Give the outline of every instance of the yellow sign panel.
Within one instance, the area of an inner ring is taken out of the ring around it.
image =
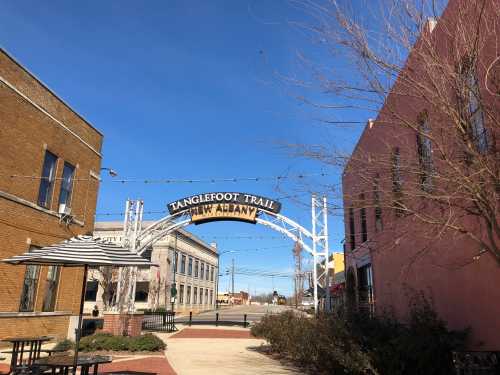
[[[255,223],[256,221],[257,208],[252,206],[242,204],[222,203],[217,204],[210,204],[197,206],[190,209],[191,219],[192,223],[197,223],[220,220],[235,220]]]

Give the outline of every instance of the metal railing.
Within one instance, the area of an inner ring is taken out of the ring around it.
[[[169,311],[145,311],[143,320],[142,325],[142,330],[150,331],[154,331],[171,332],[177,331],[175,324],[175,312]]]
[[[243,320],[227,319],[221,319],[219,312],[215,312],[215,320],[204,318],[196,320],[193,320],[193,314],[191,311],[189,314],[189,319],[185,322],[188,326],[197,325],[206,325],[225,326],[242,326],[245,328],[249,326],[249,323],[247,319],[247,314],[242,315]]]

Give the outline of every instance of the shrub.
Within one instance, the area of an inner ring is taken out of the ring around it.
[[[266,339],[273,351],[283,354],[303,365],[313,367],[317,373],[341,374],[421,375],[437,375],[453,373],[451,351],[463,349],[468,331],[457,332],[448,330],[444,322],[440,320],[427,301],[421,296],[412,302],[410,315],[407,324],[399,323],[389,312],[377,317],[371,317],[361,314],[350,314],[348,318],[341,313],[324,315],[311,318],[295,314],[289,311],[278,315],[266,316],[252,327],[252,335]]]
[[[68,339],[67,339],[60,341],[55,345],[53,349],[58,350],[68,351],[74,349],[75,343],[72,341]]]
[[[80,350],[85,352],[100,351],[158,351],[166,349],[165,343],[160,339],[152,334],[148,334],[135,337],[121,336],[114,336],[108,333],[99,333],[82,338],[80,342]]]
[[[131,337],[129,341],[129,351],[157,351],[164,350],[166,346],[162,340],[156,336],[152,334],[147,334],[136,337]]]

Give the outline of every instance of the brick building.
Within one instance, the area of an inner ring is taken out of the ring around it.
[[[138,268],[135,290],[135,309],[142,309],[171,308],[171,287],[175,283],[177,291],[174,308],[176,312],[194,312],[213,309],[215,304],[218,276],[218,254],[215,244],[209,245],[188,231],[181,228],[156,241],[144,255],[160,266]],[[103,295],[103,285],[99,280],[103,278],[100,272],[91,269],[88,276],[85,306],[85,312],[90,312],[96,304],[101,312],[104,308]],[[96,222],[94,236],[102,238],[112,242],[121,243],[123,238],[123,222]],[[108,293],[110,301],[115,298],[116,288],[116,283],[113,282]],[[146,228],[155,222],[149,221],[143,221],[141,227]],[[174,263],[177,268],[174,273]],[[174,262],[174,252],[176,261]]]
[[[387,309],[403,320],[408,316],[410,302],[415,295],[424,294],[439,315],[453,329],[471,328],[469,347],[487,350],[500,350],[500,264],[494,250],[499,244],[498,233],[494,233],[499,218],[498,195],[498,173],[495,187],[494,174],[498,172],[498,146],[500,106],[499,21],[500,0],[487,1],[479,19],[477,15],[482,8],[475,5],[475,1],[451,0],[438,22],[429,19],[375,120],[368,122],[343,173],[343,184],[346,242],[345,246],[347,293],[359,306],[377,314]],[[491,216],[485,216],[478,204],[482,198]],[[477,188],[479,198],[475,199],[469,191]],[[478,29],[481,33],[476,39],[472,38]],[[473,43],[464,46],[470,36]],[[493,178],[485,177],[491,170]]]
[[[39,80],[4,51],[0,51],[0,258],[6,258],[27,251],[31,248],[53,244],[76,235],[92,232],[99,182],[101,155],[102,134],[74,111]],[[29,266],[14,266],[0,263],[0,337],[47,334],[62,338],[67,336],[70,321],[78,314],[83,269],[72,268]]]

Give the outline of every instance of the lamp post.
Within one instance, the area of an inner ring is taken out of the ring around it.
[[[219,264],[220,266],[220,256],[227,253],[234,253],[237,251],[233,250],[227,250],[219,253],[218,252],[217,261],[217,269],[216,288],[216,311],[218,308],[218,296],[219,280],[219,276],[221,276],[223,275],[219,273],[220,269]]]
[[[100,168],[101,171],[108,171],[108,172],[111,177],[115,177],[119,175],[118,174],[114,169],[106,167]]]

